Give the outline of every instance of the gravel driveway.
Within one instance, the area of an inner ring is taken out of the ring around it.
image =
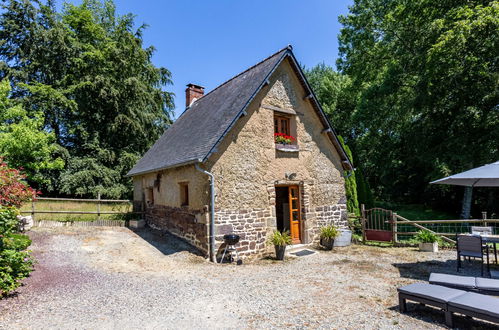
[[[332,252],[318,251],[314,254],[281,262],[266,259],[240,265],[214,265],[193,253],[188,246],[174,237],[145,230],[134,232],[124,228],[101,228],[36,228],[29,233],[33,241],[32,249],[38,260],[36,270],[19,290],[17,295],[0,300],[0,328],[17,329],[118,329],[187,328],[191,329],[222,328],[295,328],[388,329],[445,328],[443,313],[417,305],[409,305],[410,313],[403,315],[398,312],[396,287],[420,280],[427,280],[430,271],[454,272],[455,266],[455,252],[423,253],[410,248],[387,248],[360,246],[337,248]],[[465,328],[488,328],[488,323],[457,317],[455,322]],[[478,265],[465,267],[475,276],[479,273]]]

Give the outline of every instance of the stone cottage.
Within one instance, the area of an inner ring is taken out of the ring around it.
[[[237,249],[240,256],[259,255],[266,250],[266,237],[276,229],[282,231],[289,230],[294,244],[306,244],[317,240],[320,227],[331,223],[346,227],[346,201],[344,183],[345,172],[352,170],[352,166],[307,81],[292,51],[292,46],[288,46],[232,78],[206,94],[201,86],[189,84],[186,90],[186,110],[127,174],[133,178],[135,210],[144,210],[147,226],[168,231],[186,240],[214,260],[221,247],[224,233],[236,233],[242,237]]]

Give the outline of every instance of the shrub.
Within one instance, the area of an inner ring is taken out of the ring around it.
[[[28,186],[24,180],[25,176],[16,169],[9,168],[7,164],[0,159],[0,296],[5,295],[14,290],[21,285],[21,280],[27,277],[33,269],[34,260],[26,250],[32,241],[25,235],[15,233],[18,227],[17,215],[19,214],[18,208],[24,203],[36,197],[37,192]]]
[[[7,249],[7,250],[0,251],[0,295],[4,295],[18,288],[21,284],[21,280],[27,277],[33,269],[34,260],[27,251],[19,251]]]
[[[431,232],[427,230],[422,230],[418,232],[418,233],[415,237],[416,240],[421,243],[433,243],[438,242],[440,241],[440,237],[434,233]]]
[[[30,246],[32,242],[30,238],[26,235],[20,234],[10,234],[12,235],[5,236],[1,238],[0,245],[0,250],[4,249],[5,250],[10,250],[21,251],[25,250]]]
[[[38,192],[33,189],[24,181],[26,176],[16,169],[10,168],[0,157],[0,204],[3,206],[9,206],[20,207],[24,203],[30,201],[35,198]]]
[[[292,241],[288,231],[281,232],[277,230],[276,229],[270,237],[268,243],[271,244],[279,246],[285,246],[291,244]]]
[[[329,225],[322,227],[320,231],[320,237],[323,239],[333,239],[339,236],[340,233],[336,226],[332,225]]]
[[[17,209],[13,207],[7,206],[0,206],[0,235],[7,235],[13,232],[17,229],[18,223],[17,217],[16,217],[19,213]]]

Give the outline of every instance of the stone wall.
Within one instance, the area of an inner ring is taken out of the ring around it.
[[[329,225],[334,225],[341,228],[348,228],[347,208],[346,204],[337,204],[335,205],[331,205],[319,206],[315,208],[315,223],[312,231],[313,233],[313,241],[316,242],[319,240],[320,228]]]
[[[258,208],[260,209],[252,209],[224,210],[217,209],[215,215],[216,248],[220,255],[223,250],[223,236],[226,234],[234,233],[240,236],[240,241],[237,247],[239,256],[243,258],[249,256],[258,256],[265,252],[266,248],[266,241],[268,222],[275,221],[273,217],[270,209]]]
[[[197,248],[206,255],[208,254],[208,229],[206,224],[207,214],[206,210],[194,210],[183,208],[172,207],[161,205],[153,205],[146,208],[145,219],[149,227],[160,230],[165,230],[185,240]]]

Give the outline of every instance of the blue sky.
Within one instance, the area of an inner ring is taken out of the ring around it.
[[[118,14],[132,13],[136,15],[135,21],[137,25],[144,23],[149,25],[144,34],[145,46],[153,45],[156,49],[153,61],[155,65],[165,67],[171,71],[174,85],[165,88],[175,93],[175,115],[182,113],[185,107],[185,85],[192,82],[204,86],[206,92],[235,75],[289,44],[293,45],[294,52],[298,60],[308,68],[322,62],[334,66],[338,51],[337,36],[341,27],[338,21],[338,16],[347,13],[352,0],[239,0],[213,0],[209,1],[193,0],[188,1],[174,0],[115,0]],[[81,1],[73,0],[73,4]]]

